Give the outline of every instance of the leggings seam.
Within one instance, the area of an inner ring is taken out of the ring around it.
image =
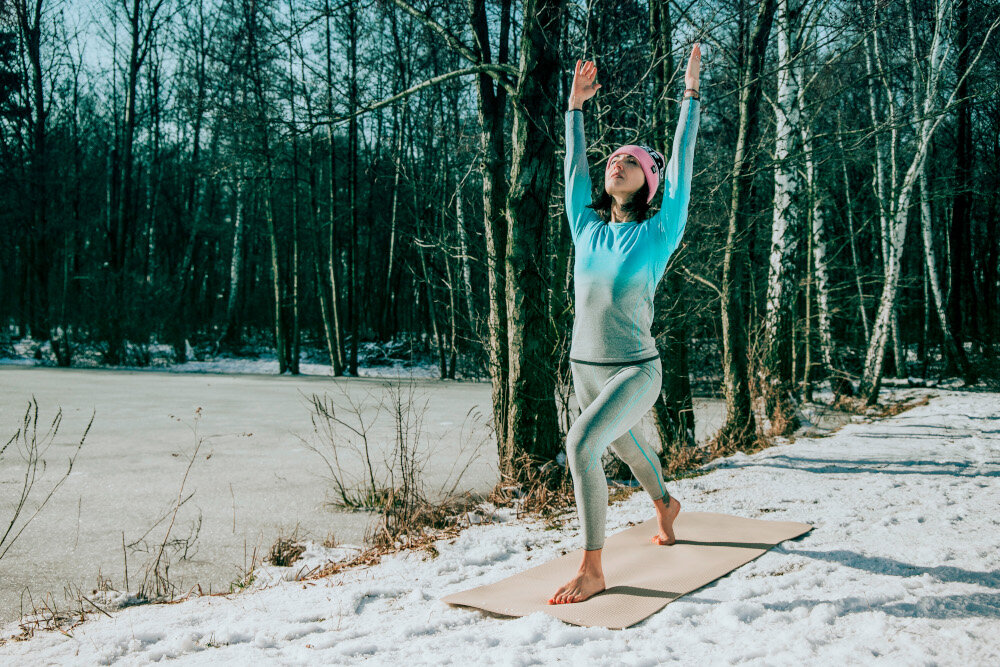
[[[656,473],[656,467],[650,458],[638,442],[630,428],[629,430],[629,434],[638,448],[652,468],[654,473]],[[656,475],[661,494],[665,494],[665,490],[662,483],[662,474],[660,475]]]

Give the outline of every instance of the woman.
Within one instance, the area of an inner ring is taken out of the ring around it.
[[[665,164],[662,156],[651,148],[627,144],[614,152],[606,162],[603,195],[591,204],[591,185],[584,142],[582,104],[599,90],[594,63],[577,61],[566,119],[566,209],[576,250],[574,271],[576,311],[570,357],[575,393],[582,411],[567,435],[567,458],[574,481],[574,491],[585,543],[583,561],[576,576],[556,592],[549,604],[580,602],[605,589],[601,559],[609,491],[600,457],[609,446],[626,462],[655,505],[660,530],[652,542],[666,546],[675,542],[672,526],[681,504],[665,491],[659,459],[636,427],[654,403],[661,387],[662,368],[650,330],[653,313],[653,296],[671,255],[678,246],[686,223],[699,112],[700,45],[695,44],[688,64],[678,126],[665,176],[667,181],[661,210],[646,220],[649,204],[658,188]]]

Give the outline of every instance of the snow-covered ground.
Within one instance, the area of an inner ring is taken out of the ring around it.
[[[241,374],[171,373],[103,369],[0,366],[0,429],[6,430],[1,443],[19,427],[28,401],[37,398],[42,431],[61,407],[63,420],[32,501],[36,503],[65,470],[67,458],[94,412],[94,422],[70,476],[0,562],[0,625],[47,600],[61,610],[73,605],[77,589],[92,589],[100,577],[124,589],[126,541],[132,588],[137,574],[152,557],[150,549],[162,540],[167,521],[153,527],[176,500],[193,447],[196,409],[199,436],[206,439],[186,481],[184,494],[195,493],[179,511],[172,535],[170,580],[184,592],[198,584],[205,592],[224,590],[247,569],[255,551],[262,556],[282,534],[321,542],[332,533],[338,543],[362,543],[372,515],[334,508],[329,472],[323,459],[308,447],[317,445],[328,459],[331,445],[314,435],[307,398],[317,392],[334,400],[340,417],[357,428],[350,404],[361,407],[368,428],[373,464],[381,471],[396,439],[393,415],[376,405],[389,397],[387,386],[401,386],[407,394],[412,379],[346,378]],[[421,479],[431,491],[451,484],[468,461],[457,492],[486,493],[497,484],[496,448],[485,420],[491,411],[489,382],[413,379],[412,417],[421,419],[421,447],[427,462]],[[7,518],[24,480],[24,463],[11,451],[0,459],[0,519]],[[343,428],[337,440],[340,466],[346,478],[364,479],[363,459],[347,445],[359,441]],[[697,436],[705,439],[717,429],[725,412],[719,401],[696,399]],[[647,437],[653,437],[653,425],[646,423]]]
[[[187,342],[188,361],[178,364],[173,359],[173,346],[161,343],[150,343],[141,348],[131,344],[126,345],[128,356],[134,361],[140,358],[147,359],[144,365],[128,364],[111,367],[103,365],[100,348],[92,345],[77,345],[74,349],[73,368],[112,368],[116,370],[145,370],[173,373],[263,374],[276,375],[279,371],[279,364],[272,347],[264,346],[248,347],[246,355],[220,354],[213,357],[206,349],[196,350]],[[414,356],[409,340],[401,338],[385,342],[360,342],[358,377],[440,378],[440,369],[428,355]],[[0,366],[56,366],[56,358],[49,341],[36,341],[30,338],[21,338],[7,344],[6,349],[0,343]],[[324,349],[304,345],[300,357],[300,374],[306,376],[331,376],[332,370]],[[459,371],[458,379],[464,379]]]
[[[175,657],[187,664],[483,664],[528,665],[565,661],[604,664],[923,664],[983,665],[1000,663],[1000,520],[997,513],[997,478],[1000,474],[1000,394],[937,391],[931,402],[884,421],[851,423],[827,439],[801,438],[750,456],[739,455],[714,462],[706,474],[669,485],[687,509],[808,522],[816,528],[797,541],[786,542],[729,575],[678,600],[636,626],[620,631],[569,626],[542,613],[511,620],[442,604],[440,596],[496,580],[580,546],[575,518],[558,531],[496,511],[494,519],[436,544],[436,558],[417,551],[386,557],[379,564],[315,581],[283,581],[281,571],[269,570],[270,587],[224,597],[198,597],[176,604],[127,607],[109,615],[96,614],[66,635],[49,631],[0,647],[0,664],[140,664]],[[611,533],[651,515],[650,502],[639,493],[609,509],[608,528]],[[348,556],[311,550],[312,560]]]

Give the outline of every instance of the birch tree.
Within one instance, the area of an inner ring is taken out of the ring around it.
[[[952,89],[943,106],[939,107],[939,90],[942,86],[943,66],[950,49],[948,32],[954,0],[936,0],[934,4],[935,16],[928,52],[925,57],[929,65],[923,88],[915,87],[913,94],[921,95],[919,121],[915,126],[914,151],[901,181],[897,183],[894,177],[890,183],[891,189],[888,248],[888,267],[880,301],[866,355],[859,393],[866,403],[873,404],[877,402],[882,376],[886,344],[890,331],[892,314],[895,310],[901,269],[902,255],[914,185],[917,181],[932,138],[945,115],[942,110],[949,107],[958,92],[957,86]],[[990,36],[1000,24],[1000,18],[996,18],[987,30],[983,45],[987,44]],[[968,75],[978,58],[978,54],[970,62],[969,69],[961,73],[959,83]]]
[[[810,285],[815,284],[818,328],[822,365],[828,375],[834,372],[834,346],[832,332],[830,267],[827,250],[826,205],[825,188],[820,178],[816,159],[814,119],[805,120],[805,87],[797,99],[800,113],[804,120],[800,125],[807,197],[809,205],[808,226],[811,266]],[[813,365],[809,353],[809,339],[806,338],[807,360],[803,371],[806,399],[811,398],[810,381]]]
[[[875,159],[872,186],[878,208],[879,235],[884,279],[888,280],[889,268],[893,262],[891,255],[892,247],[889,243],[890,215],[889,203],[891,194],[887,189],[887,180],[896,183],[896,151],[898,143],[898,129],[896,121],[896,112],[891,84],[882,65],[878,28],[878,7],[876,2],[872,10],[872,29],[864,35],[863,50],[867,75],[868,106],[872,127],[879,128],[881,115],[875,83],[880,81],[886,101],[887,123],[889,130],[887,139],[881,131],[874,131]],[[895,306],[889,316],[892,335],[894,368],[898,372],[906,372],[898,332],[897,314]],[[877,74],[873,62],[878,64]],[[887,173],[891,167],[891,174]]]
[[[940,283],[936,259],[929,188],[929,162],[924,158],[919,167],[919,194],[921,238],[923,245],[926,281],[933,299],[933,308],[942,337],[942,345],[946,357],[954,368],[959,370],[966,382],[972,384],[976,379],[962,347],[958,345],[953,335],[946,311],[946,305]],[[917,89],[923,77],[921,70],[912,0],[906,0],[913,89]],[[920,125],[920,107],[916,94],[912,98],[912,115],[914,127]]]
[[[764,357],[762,361],[760,386],[764,396],[766,413],[776,433],[785,433],[796,429],[795,406],[791,394],[794,370],[791,361],[791,329],[795,314],[797,271],[797,251],[803,231],[805,211],[801,205],[802,193],[800,160],[796,157],[800,152],[799,138],[803,122],[800,112],[800,100],[802,96],[801,31],[799,22],[803,6],[796,0],[777,0],[776,16],[777,30],[777,91],[775,103],[774,182],[773,209],[764,321]]]
[[[324,76],[326,108],[328,122],[326,127],[328,148],[327,156],[328,180],[327,203],[328,220],[325,252],[327,258],[326,277],[329,281],[330,298],[329,315],[324,314],[324,329],[326,333],[328,352],[331,359],[332,375],[341,376],[345,365],[342,337],[342,326],[340,320],[339,291],[337,275],[337,260],[338,252],[335,243],[337,200],[336,152],[334,138],[334,78],[330,0],[324,0],[325,41],[324,48],[325,63]],[[325,282],[317,289],[327,289]]]

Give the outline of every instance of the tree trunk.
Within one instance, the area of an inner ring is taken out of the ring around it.
[[[399,123],[397,130],[394,155],[394,173],[390,219],[389,242],[383,300],[383,306],[381,320],[381,329],[383,338],[388,338],[392,325],[391,319],[395,308],[395,295],[392,289],[392,280],[395,268],[395,252],[398,221],[398,210],[399,194],[402,170],[400,164],[403,158],[402,153],[403,122],[405,122],[406,108],[404,107],[402,113],[404,121]]]
[[[975,383],[975,378],[964,351],[952,335],[951,324],[948,320],[945,303],[939,281],[934,246],[928,172],[929,168],[928,161],[923,160],[919,169],[919,194],[921,233],[924,250],[925,280],[933,298],[935,314],[941,331],[943,352],[951,367],[951,372],[958,371],[969,385]],[[915,22],[911,0],[907,0],[906,5],[909,22],[909,37],[911,53],[911,66],[914,91],[918,88],[921,80],[920,61],[918,54]],[[912,103],[913,122],[916,127],[920,122],[920,106],[915,94]],[[961,115],[958,133],[961,137]]]
[[[718,436],[718,443],[723,451],[731,451],[749,446],[756,438],[756,421],[752,411],[749,388],[747,332],[744,305],[747,290],[746,277],[749,235],[748,231],[750,212],[749,200],[754,168],[750,144],[757,131],[759,104],[763,82],[762,76],[764,57],[775,9],[775,0],[764,0],[758,7],[756,24],[747,46],[746,63],[742,72],[739,106],[740,117],[732,175],[733,186],[728,215],[728,226],[723,268],[722,291],[722,311],[724,393],[726,398],[727,419]]]
[[[456,234],[459,240],[460,262],[460,268],[462,277],[463,297],[466,304],[466,315],[472,340],[477,339],[479,331],[478,320],[475,313],[474,295],[471,278],[471,265],[469,253],[468,235],[465,226],[462,191],[460,182],[456,187],[455,205],[456,209]]]
[[[552,137],[558,136],[558,105],[550,92],[557,89],[561,68],[557,47],[564,7],[562,0],[526,0],[520,50],[519,77],[514,105],[511,186],[507,199],[507,226],[506,283],[509,360],[509,387],[508,442],[501,449],[501,471],[504,476],[519,478],[531,472],[516,465],[523,453],[537,460],[552,460],[561,450],[555,400],[554,362],[544,296],[551,278],[543,273],[538,250],[545,247],[549,200],[556,177],[556,147]]]
[[[994,340],[1000,336],[1000,304],[997,287],[1000,264],[1000,183],[994,178],[993,187],[988,189],[990,203],[986,219],[986,227],[983,269],[983,301],[985,305],[984,326]],[[1000,118],[994,120],[992,146],[993,174],[1000,175]],[[992,355],[992,346],[985,346],[984,352]]]
[[[229,344],[233,344],[241,340],[240,328],[237,322],[237,306],[239,295],[243,255],[244,211],[245,207],[244,194],[244,182],[242,173],[237,173],[233,180],[234,217],[232,250],[230,259],[229,286],[224,330],[220,340],[225,340]]]
[[[820,181],[817,175],[814,157],[812,126],[804,123],[801,127],[808,197],[811,206],[809,218],[816,292],[817,319],[821,358],[827,377],[834,371],[834,350],[833,346],[830,301],[829,273],[825,227],[826,214]],[[800,111],[804,112],[805,99],[801,95],[799,101]]]
[[[156,244],[158,207],[157,201],[164,170],[160,159],[162,130],[161,126],[162,112],[160,107],[161,65],[155,41],[150,48],[151,55],[149,81],[149,98],[152,133],[152,149],[147,160],[148,168],[148,177],[146,183],[146,240],[144,256],[144,280],[148,289],[154,285],[154,272],[156,268],[156,254],[158,249]]]
[[[929,143],[940,120],[931,117],[937,106],[936,97],[941,74],[940,68],[944,55],[941,31],[948,0],[941,0],[936,9],[938,15],[930,48],[928,73],[924,90],[920,122],[918,126],[914,154],[893,203],[894,209],[890,223],[889,252],[890,262],[866,357],[859,393],[867,404],[874,404],[877,400],[882,377],[885,348],[891,327],[892,315],[895,311],[902,255],[913,188],[927,153]]]
[[[896,149],[898,132],[895,120],[895,106],[888,80],[882,67],[879,51],[877,7],[873,7],[873,29],[871,33],[871,49],[866,35],[863,49],[865,57],[868,89],[868,107],[873,129],[876,148],[875,155],[875,170],[873,176],[873,188],[879,210],[879,236],[883,268],[883,278],[887,278],[892,259],[889,255],[891,246],[888,242],[891,212],[889,208],[892,195],[896,187]],[[888,122],[890,130],[889,143],[891,158],[887,156],[885,142],[882,132],[878,130],[880,123],[880,113],[878,108],[875,85],[876,75],[873,64],[873,59],[878,66],[878,76],[886,90],[886,103],[888,110]],[[898,329],[895,325],[895,311],[892,315],[893,331],[894,359],[899,359]],[[890,163],[892,168],[890,191],[886,189],[887,170]]]
[[[125,364],[125,326],[130,317],[130,310],[126,286],[127,257],[129,252],[134,222],[133,181],[133,146],[137,123],[135,116],[141,41],[140,32],[141,0],[132,0],[128,15],[130,44],[129,59],[126,69],[127,82],[126,86],[125,113],[122,123],[122,149],[116,171],[119,175],[110,264],[112,284],[111,291],[112,306],[117,314],[110,319],[105,362],[109,364]]]
[[[803,194],[801,184],[798,142],[799,132],[805,132],[799,101],[802,95],[801,68],[796,64],[800,53],[798,17],[800,13],[792,0],[777,0],[778,53],[777,92],[775,110],[775,160],[773,210],[764,320],[764,355],[760,372],[760,389],[772,433],[783,435],[794,431],[798,425],[795,415],[795,403],[791,389],[793,384],[790,348],[790,333],[795,317],[797,274],[797,253],[804,223],[805,212],[800,203]]]
[[[299,375],[300,353],[299,286],[299,239],[298,204],[299,170],[298,131],[296,121],[296,96],[294,83],[293,58],[293,40],[289,40],[289,100],[290,106],[292,155],[290,193],[290,217],[292,237],[291,242],[291,300],[290,307],[291,331],[288,358],[288,368],[291,374]],[[295,10],[290,2],[289,9],[290,14]],[[294,31],[294,15],[292,14],[292,27]]]
[[[330,287],[330,322],[324,325],[331,329],[333,350],[331,357],[332,376],[342,376],[344,367],[343,348],[341,336],[342,331],[339,318],[339,292],[336,271],[336,260],[338,253],[335,243],[336,215],[336,155],[332,122],[327,123],[329,185],[328,198],[327,259],[327,270]],[[333,70],[331,28],[331,12],[329,0],[325,0],[324,5],[326,46],[326,97],[328,122],[334,118],[333,106]]]
[[[456,283],[453,276],[451,266],[451,256],[446,252],[443,257],[445,266],[447,286],[449,299],[449,319],[448,360],[445,377],[448,379],[455,379],[455,369],[457,361],[457,319],[456,296]]]
[[[506,215],[505,209],[508,193],[506,170],[505,124],[507,93],[505,88],[497,84],[486,73],[477,76],[478,108],[481,131],[482,160],[480,167],[483,180],[483,214],[489,306],[488,337],[485,342],[492,388],[492,405],[493,423],[502,461],[509,458],[510,373],[507,331],[508,325],[506,297],[507,291],[505,261],[508,245]],[[476,44],[475,53],[487,64],[492,59],[485,5],[485,0],[469,0],[470,17]],[[497,47],[499,64],[507,64],[510,24],[511,0],[501,0],[500,36]]]
[[[813,322],[812,307],[814,278],[813,243],[814,238],[811,232],[806,237],[807,244],[806,259],[806,275],[804,299],[805,304],[804,311],[803,354],[803,363],[801,389],[803,400],[812,401],[812,337]]]
[[[350,374],[356,377],[358,373],[358,342],[360,328],[359,324],[360,316],[358,305],[357,265],[359,260],[357,254],[358,200],[358,125],[356,113],[358,106],[357,83],[357,7],[352,1],[348,6],[348,34],[349,92],[348,99],[350,116],[348,133],[349,167],[349,201],[351,225],[350,232],[350,275],[348,291],[348,307],[351,326],[351,345],[348,365]]]
[[[949,303],[951,325],[955,338],[956,350],[962,346],[962,340],[973,340],[978,336],[977,325],[978,321],[977,302],[973,273],[971,234],[972,195],[976,187],[973,183],[972,162],[974,155],[971,126],[971,101],[969,91],[969,77],[963,75],[969,68],[969,49],[968,0],[956,0],[956,19],[957,75],[962,78],[959,83],[955,113],[957,117],[955,181],[955,193],[952,203],[950,242],[951,297]],[[962,370],[964,375],[968,367],[967,363]]]

